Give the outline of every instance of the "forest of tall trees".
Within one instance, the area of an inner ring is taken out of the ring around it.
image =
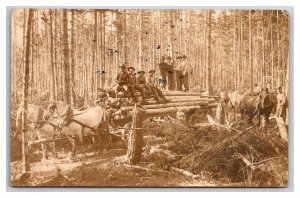
[[[29,24],[28,21],[29,9],[17,9],[12,12],[11,74],[11,93],[12,101],[19,103],[21,99],[22,82],[24,71],[25,63],[29,63],[28,100],[34,103],[36,99],[48,95],[57,100],[63,100],[69,103],[76,103],[77,97],[82,97],[88,100],[96,97],[98,88],[105,87],[113,84],[118,71],[118,66],[125,62],[129,65],[147,72],[151,69],[157,70],[162,56],[169,56],[173,58],[175,67],[179,64],[177,57],[186,55],[190,79],[190,91],[207,91],[213,93],[222,87],[232,91],[237,90],[241,92],[252,91],[254,82],[264,86],[268,85],[271,89],[281,85],[288,91],[289,16],[285,10],[117,10],[95,9],[88,10],[74,9],[33,9]],[[26,37],[30,37],[28,50],[25,47]],[[28,52],[28,60],[24,61],[26,49]]]

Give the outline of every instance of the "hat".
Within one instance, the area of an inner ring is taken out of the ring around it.
[[[128,70],[132,69],[135,70],[135,68],[133,67],[128,67]]]
[[[122,65],[118,67],[121,68],[126,69],[125,65],[122,64]]]
[[[138,74],[141,73],[145,74],[145,71],[143,70],[141,70],[137,72]]]
[[[167,60],[171,60],[173,58],[169,56],[168,55]]]
[[[155,73],[155,69],[154,71],[153,69],[148,72],[150,73]]]

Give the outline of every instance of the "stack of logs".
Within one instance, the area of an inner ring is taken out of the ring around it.
[[[182,111],[185,112],[193,110],[199,110],[205,112],[210,109],[216,107],[216,97],[212,96],[204,96],[203,94],[199,93],[189,93],[177,91],[164,91],[163,93],[164,95],[170,102],[163,104],[158,104],[156,103],[158,102],[153,99],[149,99],[147,100],[148,104],[143,106],[146,110],[146,115],[148,116],[165,115],[170,114],[174,114],[178,111]],[[126,106],[121,108],[121,110],[126,111],[131,111],[133,108],[133,106]]]

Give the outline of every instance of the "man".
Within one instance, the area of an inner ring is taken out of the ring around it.
[[[116,79],[117,85],[115,90],[115,94],[118,95],[118,93],[122,91],[123,90],[128,91],[129,75],[126,70],[126,68],[124,64],[123,63],[120,67],[119,65],[120,70],[121,70],[119,74],[118,74]]]
[[[149,73],[149,75],[147,79],[147,82],[151,90],[154,95],[156,101],[159,103],[161,102],[161,99],[159,98],[163,98],[162,99],[165,103],[169,101],[170,100],[167,100],[159,88],[157,88],[157,80],[155,76],[154,77],[155,70],[150,70]]]
[[[283,118],[284,122],[286,118],[287,99],[287,98],[285,94],[283,93],[282,88],[283,87],[278,87],[277,90],[277,101],[276,112],[276,116],[279,117]]]
[[[151,89],[149,85],[147,83],[146,85],[146,80],[144,74],[145,76],[145,71],[141,70],[136,73],[138,73],[137,82],[137,86],[143,88],[146,95],[147,96],[151,95],[152,91],[151,93]]]
[[[159,81],[159,85],[160,85],[162,89],[165,89],[167,84],[167,79],[168,65],[165,61],[165,57],[163,55],[161,61],[159,64],[160,77]]]
[[[175,79],[174,66],[174,62],[172,58],[173,57],[168,56],[167,58],[167,62],[166,62],[168,67],[167,74],[167,86],[168,90],[175,90]]]
[[[175,72],[176,72],[177,90],[182,91],[180,90],[187,91],[189,90],[188,73],[188,64],[187,61],[186,63],[187,57],[186,55],[182,55],[177,57],[179,66],[177,67]],[[182,88],[183,87],[185,88]]]
[[[259,95],[261,91],[261,87],[257,85],[259,84],[255,83],[254,85],[253,92],[254,95]]]
[[[143,88],[142,87],[137,85],[137,81],[134,71],[135,73],[135,68],[133,67],[128,67],[129,75],[129,79],[128,88],[130,101],[129,102],[133,103],[134,94],[134,90],[138,90],[139,91],[141,95],[143,100],[142,102],[145,104],[147,103],[146,98],[146,96]]]
[[[258,112],[259,117],[260,116],[263,116],[263,118],[267,123],[269,120],[269,115],[267,113],[267,109],[269,108],[271,104],[270,99],[268,88],[261,88],[261,90],[258,97],[255,102],[255,109],[252,115],[249,119],[249,123],[250,121]],[[266,126],[261,126],[261,128],[264,128]],[[259,125],[260,123],[260,117],[259,118]]]
[[[230,101],[227,90],[224,88],[223,88],[220,93],[220,95],[221,101],[220,99],[222,110],[222,114],[220,122],[221,124],[225,124],[226,119],[228,122],[228,112],[227,105],[229,101],[230,103]]]

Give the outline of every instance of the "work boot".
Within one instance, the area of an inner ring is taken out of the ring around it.
[[[170,102],[170,100],[165,98],[163,95],[162,99],[163,98],[164,103],[166,103]]]

